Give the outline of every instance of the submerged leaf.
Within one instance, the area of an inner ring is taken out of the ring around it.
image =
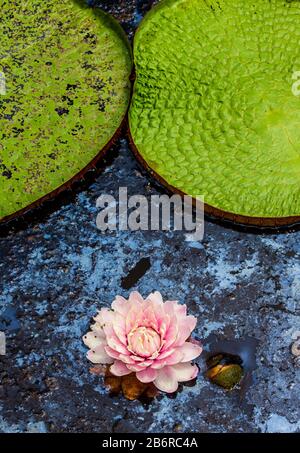
[[[242,362],[241,357],[230,354],[217,354],[217,355],[210,357],[207,362],[208,369],[206,373],[206,376],[211,382],[228,390],[230,390],[240,383],[243,376],[243,371]]]
[[[125,398],[132,401],[138,399],[142,397],[144,398],[151,399],[155,398],[158,393],[158,391],[153,383],[146,384],[139,381],[136,377],[134,373],[121,377],[113,375],[110,371],[108,366],[101,365],[97,365],[89,369],[91,373],[100,376],[104,376],[104,384],[109,390],[112,395],[117,395],[122,392]]]

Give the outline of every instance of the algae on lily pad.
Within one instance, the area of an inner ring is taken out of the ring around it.
[[[208,212],[246,223],[272,225],[289,223],[300,216],[300,98],[293,89],[296,71],[300,71],[300,1],[294,0],[165,0],[150,12],[143,21],[135,37],[134,50],[136,77],[132,103],[129,114],[130,131],[136,154],[162,182],[177,191],[196,197],[203,194]]]
[[[130,76],[132,68],[131,50],[125,35],[114,19],[97,9],[91,9],[83,2],[71,0],[0,1],[1,12],[0,25],[0,87],[0,126],[1,130],[0,149],[0,219],[6,219],[53,195],[69,181],[82,175],[91,162],[102,155],[101,151],[108,145],[118,130],[125,116],[130,100]]]

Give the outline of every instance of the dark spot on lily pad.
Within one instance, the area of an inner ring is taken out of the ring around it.
[[[57,115],[61,116],[65,114],[68,114],[69,112],[69,110],[65,108],[56,108],[55,111],[59,114]]]
[[[12,176],[12,172],[10,170],[6,170],[2,172],[2,176],[7,177],[5,178],[10,179]]]

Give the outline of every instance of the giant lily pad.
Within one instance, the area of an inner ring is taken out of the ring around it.
[[[195,197],[204,195],[207,212],[244,223],[267,225],[288,224],[300,218],[300,98],[293,87],[296,71],[300,71],[300,2],[294,0],[167,0],[162,2],[146,16],[135,37],[134,51],[136,79],[129,117],[131,135],[136,155],[166,185],[176,191]]]
[[[33,0],[27,1],[15,0],[11,1],[0,1],[1,12],[0,25],[0,128],[1,132],[0,147],[0,219],[7,219],[53,196],[65,186],[83,175],[86,169],[100,157],[117,132],[126,113],[130,98],[131,51],[125,36],[119,25],[110,17],[99,10],[93,10],[81,2],[73,0]]]

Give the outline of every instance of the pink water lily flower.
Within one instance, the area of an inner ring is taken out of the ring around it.
[[[198,373],[198,367],[190,362],[196,358],[202,353],[202,347],[196,342],[187,341],[196,325],[197,319],[193,316],[188,316],[186,305],[182,305],[175,301],[168,301],[164,302],[159,292],[152,293],[144,300],[138,292],[132,292],[128,300],[118,295],[112,304],[112,309],[102,308],[94,319],[96,323],[91,326],[92,331],[83,337],[83,341],[90,349],[87,354],[87,358],[94,364],[111,364],[110,369],[111,373],[117,376],[123,376],[134,372],[139,380],[144,383],[153,382],[158,389],[170,393],[175,392],[178,387],[178,382],[184,382],[194,379]]]

